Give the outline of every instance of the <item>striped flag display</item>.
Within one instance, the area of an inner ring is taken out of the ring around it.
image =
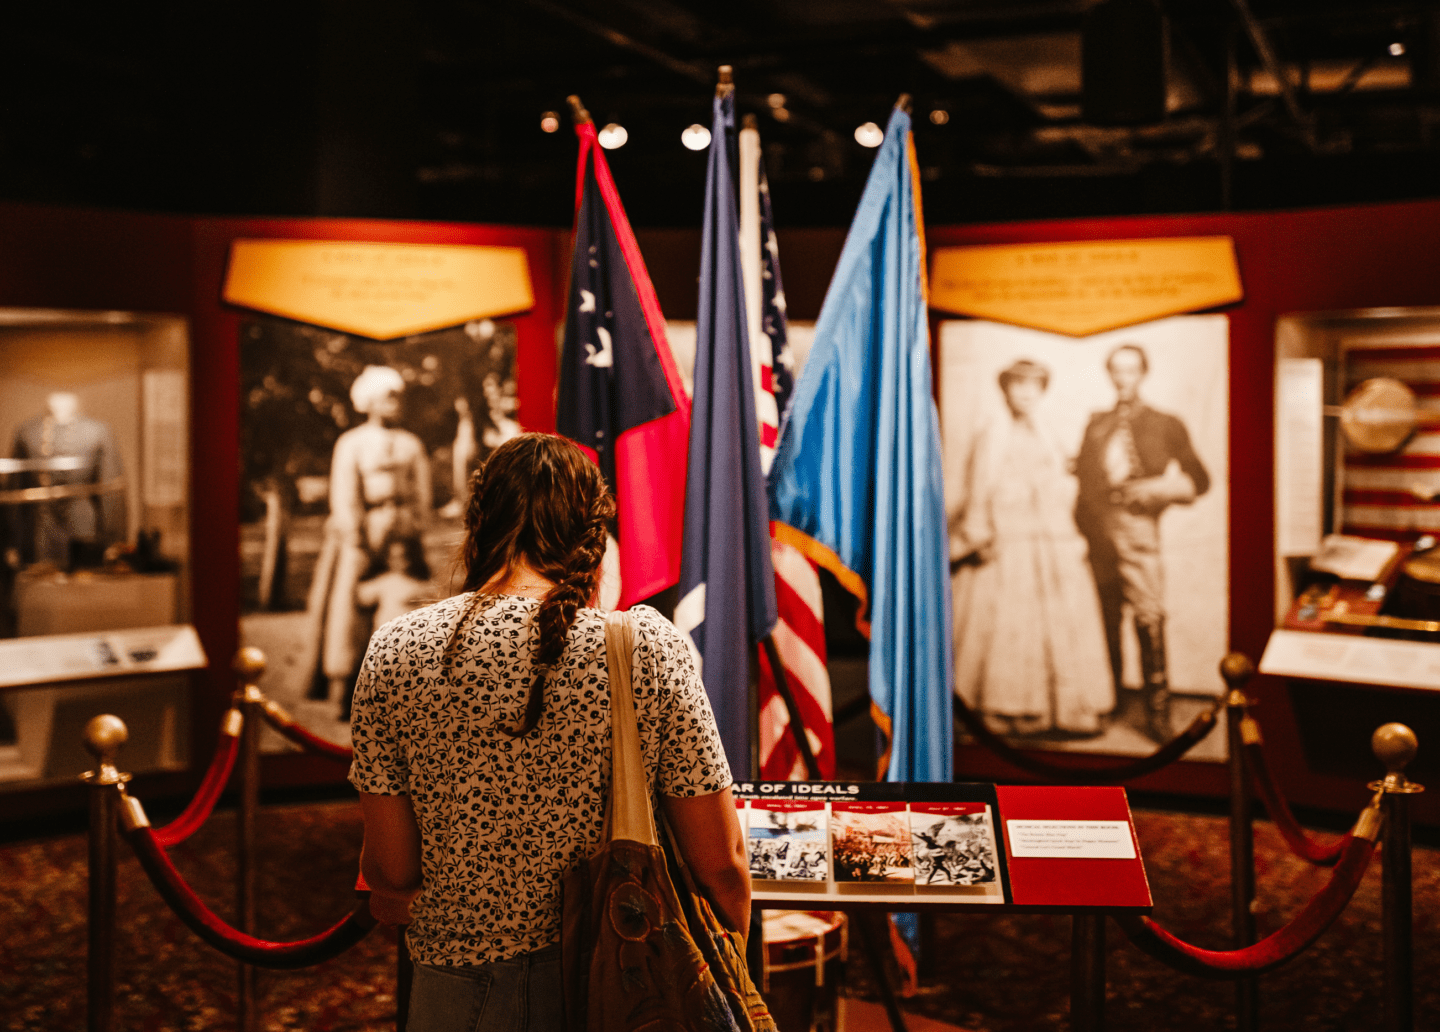
[[[1416,394],[1420,412],[1418,430],[1398,452],[1369,455],[1348,450],[1344,460],[1343,532],[1352,535],[1408,541],[1424,533],[1440,533],[1440,399],[1440,345],[1390,346],[1351,345],[1345,356],[1346,394],[1367,379],[1386,376],[1402,381]]]
[[[827,667],[821,586],[816,566],[791,544],[774,539],[772,547],[778,617],[772,636],[789,686],[805,726],[805,734],[819,766],[821,779],[830,780],[836,777],[831,690]],[[778,691],[767,655],[762,648],[759,655],[759,734],[761,779],[768,780],[802,780],[809,777],[799,750],[789,729],[789,713]]]
[[[756,393],[756,408],[762,465],[767,474],[774,458],[779,430],[794,384],[795,368],[788,340],[786,305],[768,186],[757,130],[748,124],[739,135],[740,238]],[[821,586],[816,566],[791,544],[771,540],[778,620],[771,635],[823,779],[835,778],[835,766],[831,687],[828,676]],[[809,775],[789,727],[789,716],[764,649],[760,649],[758,687],[760,776],[767,780],[804,779]]]

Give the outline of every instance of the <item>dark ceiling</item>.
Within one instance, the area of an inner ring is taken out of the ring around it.
[[[1145,62],[1148,46],[1081,41],[1105,11],[1130,17],[1153,0],[558,0],[259,0],[241,5],[166,4],[94,4],[11,4],[0,18],[0,198],[154,210],[235,214],[352,215],[564,225],[571,219],[575,145],[563,99],[578,92],[599,123],[621,122],[630,137],[609,159],[636,225],[686,227],[700,218],[705,158],[679,143],[686,125],[707,123],[716,66],[734,65],[740,109],[758,114],[780,223],[841,226],[849,222],[873,154],[854,140],[856,125],[883,121],[901,91],[913,94],[927,218],[934,222],[1281,207],[1440,195],[1440,3],[1320,0],[1164,0],[1166,74],[1156,119],[1141,125],[1101,125],[1082,83],[1082,51],[1101,72]],[[545,111],[561,113],[560,132],[541,131]]]

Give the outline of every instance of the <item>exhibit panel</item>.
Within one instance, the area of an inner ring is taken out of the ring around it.
[[[1318,353],[1286,352],[1286,315],[1314,322],[1314,312],[1424,317],[1440,300],[1440,268],[1427,241],[1440,223],[1440,205],[1430,202],[1308,211],[1076,220],[1002,225],[930,227],[927,236],[933,252],[1003,245],[1053,249],[1062,243],[1109,247],[1118,241],[1230,238],[1243,296],[1227,301],[1218,314],[1228,324],[1228,501],[1228,603],[1224,637],[1210,664],[1232,648],[1258,661],[1292,603],[1293,575],[1284,550],[1294,548],[1295,534],[1344,528],[1345,495],[1336,495],[1336,468],[1353,475],[1359,467],[1395,476],[1370,462],[1345,464],[1323,441],[1339,418],[1312,412],[1300,418],[1277,401],[1277,393],[1314,392],[1315,368],[1278,364],[1276,359],[1318,357]],[[1246,690],[1263,708],[1267,744],[1296,804],[1328,808],[1363,803],[1356,785],[1374,769],[1362,729],[1396,719],[1418,727],[1440,719],[1435,696],[1359,684],[1326,684],[1289,676],[1260,676]],[[1222,767],[1187,760],[1133,782],[1139,788],[1220,795],[1227,791]],[[961,746],[956,768],[971,777],[1006,777],[1013,768],[976,746]],[[1415,497],[1407,478],[1398,488],[1351,486],[1351,516],[1372,516],[1358,506],[1376,499],[1354,491],[1393,491]],[[943,311],[933,313],[936,366],[944,366]],[[1425,503],[1395,505],[1391,494],[1388,509],[1412,520]],[[1435,821],[1440,811],[1421,797],[1416,819]],[[1321,403],[1338,407],[1346,392],[1342,386]],[[1357,637],[1364,649],[1387,645],[1382,639]],[[1373,376],[1356,366],[1350,387]],[[1373,339],[1380,324],[1372,319],[1360,336]],[[1297,471],[1307,488],[1293,486]],[[1002,397],[992,378],[993,401]]]
[[[133,720],[138,771],[185,769],[189,753],[189,678],[180,671],[204,664],[189,624],[189,337],[185,319],[172,315],[10,308],[0,314],[0,437],[7,452],[0,462],[0,524],[5,536],[0,597],[0,640],[6,659],[0,681],[0,782],[12,790],[74,777],[79,729],[100,706]]]
[[[460,523],[456,489],[481,455],[521,429],[552,428],[555,355],[554,231],[360,220],[233,220],[198,220],[197,337],[206,340],[210,429],[199,446],[241,473],[234,485],[206,484],[205,504],[234,558],[207,554],[211,580],[235,585],[236,607],[215,606],[207,633],[231,654],[241,645],[260,647],[268,662],[260,687],[307,731],[341,746],[348,742],[348,696],[370,631],[404,610],[449,595]],[[267,767],[280,782],[342,780],[343,766],[304,755],[268,728],[263,740]],[[232,679],[219,669],[197,720],[218,723]],[[400,411],[376,420],[370,403],[392,393]],[[352,543],[343,531],[353,524],[364,533]]]
[[[1174,317],[1080,338],[981,320],[940,322],[938,374],[953,585],[956,693],[997,732],[1026,747],[1145,756],[1211,706],[1223,687],[1214,659],[1226,651],[1228,604],[1228,322],[1220,315]],[[1171,716],[1161,727],[1146,707],[1146,689],[1160,682],[1169,686]],[[1187,755],[1192,760],[1223,761],[1226,735],[1219,726]],[[1166,496],[1127,502],[1120,494],[1148,484],[1175,483]]]

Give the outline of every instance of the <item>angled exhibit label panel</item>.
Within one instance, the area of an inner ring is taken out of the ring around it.
[[[525,249],[518,247],[407,244],[335,241],[236,239],[233,244],[222,296],[226,302],[287,318],[380,340],[388,340],[462,324],[470,320],[520,312],[533,307],[534,302]]]
[[[1244,297],[1232,238],[1226,236],[941,247],[935,250],[931,278],[931,306],[945,311],[1079,337],[1175,315],[1238,302]]]

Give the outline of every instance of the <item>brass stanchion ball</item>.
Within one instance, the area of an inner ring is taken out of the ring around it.
[[[1393,722],[1380,726],[1372,735],[1372,750],[1377,759],[1384,765],[1388,773],[1400,773],[1415,759],[1418,748],[1418,741],[1414,732],[1405,724]]]
[[[233,668],[247,684],[256,684],[266,671],[267,661],[264,652],[256,647],[248,646],[240,649],[236,654],[233,664]]]
[[[128,741],[128,730],[124,722],[119,717],[109,714],[100,714],[88,721],[83,730],[83,741],[86,749],[102,764],[112,764],[120,749]]]
[[[1219,666],[1220,672],[1228,687],[1237,687],[1250,679],[1255,671],[1253,663],[1247,655],[1239,652],[1230,652],[1222,660]]]

